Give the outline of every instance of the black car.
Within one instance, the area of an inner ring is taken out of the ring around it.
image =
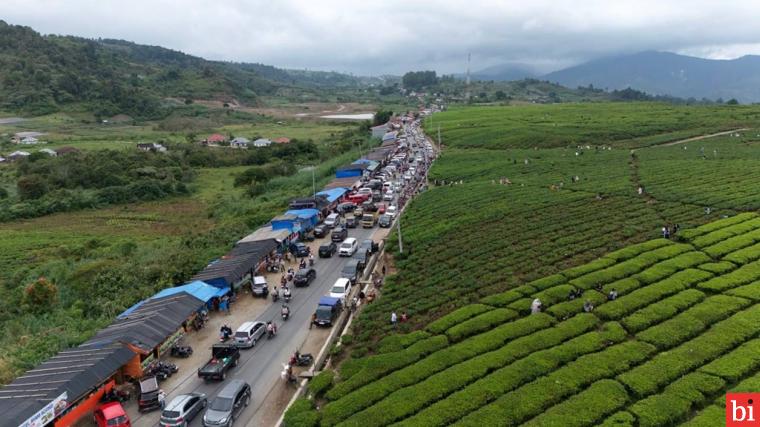
[[[332,242],[324,244],[319,247],[319,249],[318,254],[320,258],[329,258],[333,256],[337,251],[337,246],[336,242]]]
[[[334,242],[341,242],[347,238],[348,236],[348,230],[342,226],[336,226],[333,230],[331,236],[331,240]]]
[[[358,263],[357,267],[362,270],[363,270],[366,265],[369,258],[369,253],[365,251],[359,250],[357,250],[352,257],[351,260],[355,260],[359,262]]]
[[[309,286],[312,281],[316,278],[316,269],[308,267],[303,269],[299,269],[296,273],[294,279],[294,283],[296,287],[305,286]]]
[[[326,236],[329,232],[329,228],[323,224],[320,224],[315,227],[313,232],[314,236],[318,238],[322,238]]]
[[[378,226],[382,228],[387,228],[391,227],[392,222],[392,218],[388,215],[385,214],[381,215],[378,221]]]
[[[361,276],[363,268],[359,268],[360,261],[355,259],[350,259],[345,265],[341,271],[340,276],[342,278],[349,279],[352,285],[356,283],[357,279]]]
[[[309,255],[310,251],[308,247],[304,243],[300,242],[296,243],[292,246],[292,252],[295,256],[300,258],[302,257],[306,257]]]
[[[379,244],[370,239],[365,239],[367,240],[362,241],[360,245],[359,246],[358,251],[365,251],[370,255],[378,251],[379,249]]]
[[[207,409],[203,417],[203,427],[231,427],[235,421],[250,403],[251,399],[251,389],[250,385],[242,380],[236,379],[229,382],[209,404]]]
[[[345,202],[338,205],[337,209],[339,213],[344,214],[352,212],[357,208],[356,204],[351,202]]]
[[[366,201],[362,203],[362,207],[364,212],[376,212],[378,209],[376,205],[370,201]]]

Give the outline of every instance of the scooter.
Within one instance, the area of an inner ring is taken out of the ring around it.
[[[289,307],[287,305],[283,305],[282,309],[281,310],[281,316],[284,321],[287,321],[289,317],[290,311]]]
[[[312,364],[315,358],[310,353],[302,354],[296,352],[291,358],[290,363],[291,365],[302,366],[308,366]]]
[[[272,299],[275,304],[278,300],[279,298],[279,291],[272,293]]]
[[[181,346],[176,344],[171,347],[170,355],[174,357],[186,358],[192,355],[193,351],[192,347],[188,346]]]

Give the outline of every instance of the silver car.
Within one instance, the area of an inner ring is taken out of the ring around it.
[[[177,396],[173,399],[165,407],[161,414],[159,426],[164,427],[174,427],[178,426],[185,427],[207,406],[207,398],[205,394],[201,393],[191,393]]]

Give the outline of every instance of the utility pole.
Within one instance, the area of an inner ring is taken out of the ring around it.
[[[313,194],[313,198],[316,204],[316,195],[315,176],[315,170],[316,166],[313,166],[311,167],[312,171],[312,178]]]
[[[401,230],[400,223],[400,217],[398,217],[396,222],[397,222],[398,239],[399,243],[399,253],[403,253],[403,247]]]
[[[442,150],[441,149],[441,134],[440,123],[438,126],[438,146],[439,154],[440,154]]]

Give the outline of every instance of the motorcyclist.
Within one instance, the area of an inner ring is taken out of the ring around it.
[[[306,268],[306,260],[303,258],[302,258],[299,265],[299,268],[302,269]]]
[[[309,254],[309,265],[312,266],[314,265],[314,256],[313,254]]]
[[[289,300],[291,297],[291,292],[289,287],[285,286],[284,288],[283,286],[283,295],[286,300]]]
[[[277,286],[273,286],[272,295],[273,302],[276,302],[279,298],[279,292]]]
[[[225,341],[232,335],[232,329],[226,324],[224,324],[220,329],[220,335],[222,340]]]
[[[273,322],[269,321],[267,323],[267,330],[268,334],[270,337],[275,335],[276,333],[276,326]]]
[[[286,318],[289,317],[289,306],[284,304],[283,305],[281,309],[281,315]]]

